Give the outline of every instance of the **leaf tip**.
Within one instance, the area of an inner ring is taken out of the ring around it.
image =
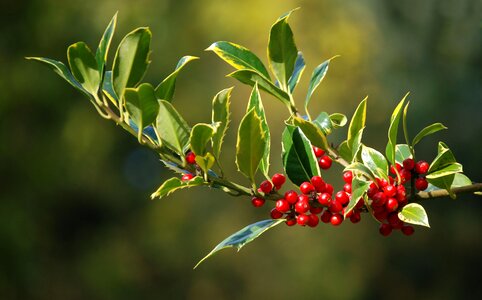
[[[214,50],[217,46],[218,42],[215,42],[213,43],[208,47],[203,51],[214,51]]]

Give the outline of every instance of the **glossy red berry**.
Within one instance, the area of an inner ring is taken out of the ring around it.
[[[338,201],[337,200],[333,200],[330,202],[329,209],[332,213],[337,213],[341,212],[343,208],[342,204]]]
[[[388,213],[383,207],[377,209],[382,209],[380,210],[374,211],[374,217],[381,222],[387,219],[388,215]]]
[[[316,157],[320,157],[324,155],[325,153],[326,152],[322,149],[315,146],[313,146],[313,150]]]
[[[251,200],[252,205],[255,207],[260,207],[264,205],[265,201],[266,200],[261,198],[255,197],[254,196]]]
[[[350,183],[350,184],[352,183],[353,175],[352,171],[347,171],[343,173],[343,179],[345,183]]]
[[[297,216],[297,223],[302,226],[303,226],[307,225],[310,219],[309,215],[301,214]]]
[[[398,216],[398,213],[394,212],[392,212],[387,216],[387,220],[394,230],[395,229],[401,229],[403,226],[404,225],[403,221],[400,220]]]
[[[353,211],[353,214],[349,217],[351,222],[355,224],[356,223],[360,222],[361,218],[361,215],[359,211]]]
[[[283,198],[276,201],[276,209],[281,212],[284,213],[288,212],[290,209],[290,205],[287,200],[286,200]]]
[[[341,214],[337,213],[336,213],[334,214],[333,214],[330,220],[330,222],[333,226],[337,226],[341,224],[343,221],[343,216]]]
[[[379,228],[379,230],[380,234],[384,236],[388,236],[390,235],[392,231],[392,227],[388,224],[381,224]]]
[[[291,190],[289,190],[284,194],[284,198],[291,204],[295,204],[298,200],[298,195],[295,191]]]
[[[286,178],[283,174],[277,173],[272,176],[272,181],[274,185],[277,189],[281,188],[282,185],[286,182]]]
[[[320,168],[326,170],[330,168],[332,164],[332,160],[329,156],[325,155],[321,157],[320,158],[318,162]]]
[[[393,212],[397,210],[399,205],[397,199],[393,198],[389,198],[386,203],[386,208],[388,212]]]
[[[368,190],[367,191],[367,195],[369,198],[373,198],[373,197],[379,190],[377,186],[373,181],[370,185]]]
[[[415,185],[416,189],[422,191],[426,189],[427,189],[428,185],[428,181],[424,178],[417,178],[415,181]]]
[[[400,176],[402,180],[402,184],[410,180],[412,175],[411,172],[406,169],[402,169],[401,173],[400,171]]]
[[[271,192],[273,188],[273,186],[271,182],[267,180],[264,181],[260,183],[260,189],[263,193],[267,194]]]
[[[319,176],[314,176],[311,178],[311,182],[317,192],[323,192],[325,189],[325,183],[321,177]]]
[[[383,188],[383,190],[384,194],[388,197],[394,197],[397,193],[397,188],[393,185],[388,185]]]
[[[313,214],[312,214],[307,217],[309,217],[308,226],[312,227],[316,227],[319,223],[320,220],[317,215]]]
[[[415,165],[415,172],[419,174],[423,174],[427,173],[427,172],[429,168],[429,164],[427,162],[423,161],[418,161]]]
[[[382,178],[384,179],[380,178],[376,178],[377,183],[380,188],[382,188],[388,185],[389,183],[386,179]]]
[[[325,206],[329,206],[330,200],[331,202],[331,198],[330,194],[326,193],[322,193],[318,195],[317,200],[321,205]]]
[[[320,218],[323,223],[330,223],[331,217],[332,217],[332,213],[329,211],[328,210],[324,211],[321,215]]]
[[[348,194],[344,191],[340,191],[335,194],[335,200],[336,200],[343,206],[349,203],[349,199],[350,201]]]
[[[414,227],[410,226],[403,226],[401,229],[402,233],[407,236],[409,236],[413,234],[414,232]]]
[[[190,173],[187,173],[185,174],[181,177],[182,182],[183,181],[189,181],[193,178],[195,177]]]
[[[304,200],[300,200],[302,201],[298,201],[295,205],[295,211],[300,214],[303,214],[309,211],[310,207],[309,202]]]
[[[414,170],[413,169],[415,166],[415,162],[412,158],[408,158],[403,161],[403,168],[408,171]]]
[[[293,226],[298,223],[297,222],[296,218],[289,218],[285,221],[286,225],[291,226]]]
[[[356,209],[361,209],[363,208],[365,204],[363,198],[364,197],[360,197],[358,201],[355,206]]]
[[[322,207],[318,207],[310,206],[310,209],[309,210],[311,214],[320,214],[323,210],[323,208]]]
[[[303,194],[308,195],[315,190],[314,186],[309,182],[303,182],[300,186],[300,190]]]
[[[196,155],[192,152],[188,152],[185,158],[188,163],[190,164],[194,164],[197,162],[195,161]]]
[[[332,195],[334,191],[334,189],[332,185],[328,183],[325,183],[325,192],[329,194],[330,195]]]
[[[273,208],[270,213],[271,218],[274,219],[278,219],[282,217],[283,215],[284,214],[280,212],[275,208]]]
[[[387,202],[387,198],[385,194],[382,192],[378,192],[372,197],[373,203],[372,201],[372,206],[376,206],[379,207],[383,206]]]
[[[395,175],[402,170],[402,165],[398,163],[397,162],[395,166],[393,165],[390,166],[390,173]]]
[[[351,194],[352,192],[352,184],[350,183],[345,183],[343,187],[343,189],[346,193]]]

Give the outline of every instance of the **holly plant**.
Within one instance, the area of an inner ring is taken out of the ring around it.
[[[186,65],[199,58],[191,56],[182,57],[172,73],[155,85],[142,81],[149,64],[151,32],[147,27],[136,28],[120,41],[110,70],[106,61],[115,29],[117,14],[108,25],[94,53],[83,41],[73,44],[67,50],[68,66],[56,60],[38,57],[27,57],[48,66],[88,98],[101,117],[112,121],[137,138],[139,143],[150,148],[158,154],[162,163],[177,175],[166,181],[151,195],[152,199],[165,197],[178,190],[201,186],[217,189],[234,196],[247,196],[254,207],[272,206],[269,218],[247,226],[219,243],[201,262],[223,248],[232,247],[240,249],[266,231],[283,223],[289,226],[317,227],[320,222],[337,226],[348,220],[354,223],[360,222],[363,215],[371,215],[379,225],[379,233],[386,237],[396,230],[407,236],[414,234],[414,225],[429,227],[428,215],[420,203],[425,199],[440,197],[456,198],[459,193],[481,193],[482,183],[473,183],[463,172],[463,168],[445,142],[438,142],[438,155],[429,162],[416,157],[416,146],[427,136],[447,128],[439,122],[421,129],[411,140],[407,128],[408,94],[397,104],[390,118],[387,147],[382,152],[363,143],[367,109],[367,98],[363,99],[349,119],[341,113],[309,112],[310,100],[327,73],[332,58],[321,63],[312,72],[303,105],[304,114],[299,111],[293,93],[305,69],[303,54],[297,49],[292,30],[288,22],[293,10],[279,17],[271,27],[268,43],[268,68],[258,56],[243,46],[227,41],[217,41],[206,48],[235,69],[228,76],[252,87],[245,114],[238,127],[235,161],[238,169],[250,182],[247,186],[227,179],[220,163],[223,141],[231,120],[230,105],[232,88],[225,89],[216,94],[212,101],[212,120],[190,126],[175,107],[173,100],[177,76]],[[282,135],[282,161],[284,172],[271,175],[270,164],[271,136],[261,92],[271,95],[287,108],[287,114]],[[323,179],[323,173],[328,171],[334,162],[342,165],[344,186],[339,190]],[[330,134],[343,127],[348,128],[345,140],[335,147],[329,140]],[[295,189],[283,190],[287,178],[295,185]],[[397,137],[400,126],[403,130],[404,141],[400,143]],[[256,183],[256,173],[261,173],[265,180]]]

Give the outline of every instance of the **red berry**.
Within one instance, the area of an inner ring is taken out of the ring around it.
[[[345,183],[350,183],[350,184],[352,183],[353,175],[352,171],[347,171],[343,173],[343,179]]]
[[[384,236],[388,236],[390,235],[392,231],[392,227],[388,224],[381,224],[379,228],[379,230],[380,234]]]
[[[286,178],[283,174],[277,173],[272,176],[272,181],[273,183],[276,187],[278,189],[286,182]]]
[[[382,188],[388,185],[389,183],[386,179],[376,178],[377,183],[380,188]]]
[[[332,160],[329,156],[325,155],[320,158],[318,164],[319,162],[319,167],[325,170],[330,168],[332,164]]]
[[[328,183],[326,183],[325,186],[325,192],[329,194],[330,195],[332,195],[334,191],[334,189],[332,185]]]
[[[289,190],[284,194],[284,198],[291,204],[295,204],[298,200],[298,195],[295,191],[291,190]]]
[[[323,208],[321,207],[317,207],[311,206],[309,210],[311,214],[320,214],[323,210]]]
[[[341,214],[337,213],[336,213],[334,214],[333,214],[330,220],[330,222],[333,226],[337,226],[341,224],[343,221],[343,216]]]
[[[309,203],[308,201],[298,201],[295,205],[295,211],[300,214],[303,214],[309,211],[310,208]]]
[[[390,173],[396,175],[398,171],[398,174],[402,169],[402,165],[401,165],[398,163],[397,162],[395,166],[391,165],[393,166],[390,166]]]
[[[189,181],[193,178],[195,177],[190,173],[187,173],[185,174],[181,177],[182,182],[183,181]]]
[[[374,212],[374,217],[381,222],[387,219],[388,215],[388,213],[386,210],[385,211],[383,206],[383,210],[379,210]]]
[[[394,229],[400,229],[402,228],[404,223],[399,219],[398,214],[399,213],[393,212],[388,215],[387,219],[389,223],[392,227]]]
[[[374,206],[380,207],[386,204],[387,199],[386,195],[382,192],[378,192],[372,197],[373,203],[372,201],[372,206],[376,207]]]
[[[415,162],[412,158],[408,158],[403,161],[403,166],[405,170],[409,171],[413,170],[413,169],[415,166]]]
[[[320,218],[323,223],[329,223],[331,219],[332,215],[333,214],[329,211],[328,210],[324,211],[321,215]]]
[[[300,190],[303,194],[308,195],[315,190],[314,186],[309,182],[303,182],[300,186]]]
[[[364,202],[363,197],[360,197],[358,201],[355,206],[356,209],[360,209],[364,207],[365,203]]]
[[[350,217],[350,221],[355,224],[356,223],[360,222],[361,218],[361,215],[359,211],[353,211],[353,213]]]
[[[418,161],[415,165],[415,172],[419,174],[423,174],[427,173],[427,172],[429,168],[429,164],[427,162],[423,161]]]
[[[310,219],[309,215],[301,214],[297,216],[297,223],[302,226],[303,226],[307,225]]]
[[[415,185],[416,189],[422,191],[428,188],[428,183],[426,179],[424,178],[417,178],[415,181]]]
[[[254,196],[251,200],[252,205],[255,207],[260,207],[264,205],[265,201],[265,199],[255,197]]]
[[[351,209],[347,214],[346,212],[346,208],[343,208],[342,213],[343,216],[344,214],[345,218],[349,218],[353,215],[354,211],[354,209]]]
[[[308,226],[312,227],[316,227],[319,223],[320,220],[319,219],[317,215],[313,214],[309,215],[309,217]]]
[[[326,193],[323,193],[318,195],[317,199],[320,204],[324,206],[329,206],[330,200],[331,202],[331,198],[330,194]]]
[[[290,226],[294,226],[297,222],[296,218],[289,218],[285,221],[286,225]]]
[[[392,212],[397,210],[399,205],[397,200],[394,198],[389,198],[386,203],[386,207],[387,211]]]
[[[352,184],[350,183],[345,183],[343,187],[343,189],[346,193],[351,194],[352,190]]]
[[[346,192],[342,191],[338,191],[335,196],[335,200],[336,200],[343,206],[349,203],[349,197]]]
[[[394,197],[397,193],[397,188],[393,185],[388,185],[383,188],[384,194],[388,197]]]
[[[275,208],[273,208],[270,213],[271,218],[274,219],[278,219],[282,217],[283,215],[284,214],[280,212]]]
[[[407,236],[409,236],[413,234],[414,232],[414,227],[410,226],[403,226],[401,229],[402,233]]]
[[[272,190],[273,186],[271,182],[267,180],[266,180],[262,182],[261,181],[260,187],[261,191],[266,194],[270,193]]]
[[[311,178],[311,182],[314,187],[315,188],[317,192],[323,192],[325,189],[325,183],[321,177],[319,176],[314,176]]]
[[[195,161],[196,155],[192,152],[188,152],[185,158],[186,158],[186,161],[190,164],[194,164],[197,162]]]
[[[313,146],[313,150],[316,157],[320,157],[324,155],[325,153],[326,152],[322,149],[315,146]]]
[[[400,176],[402,180],[402,184],[410,180],[412,175],[411,172],[406,169],[404,169],[400,172]]]
[[[367,190],[367,194],[369,198],[373,198],[374,195],[379,191],[378,188],[374,182],[372,182],[369,187],[368,192]]]
[[[287,200],[286,200],[283,198],[276,201],[276,209],[280,212],[285,213],[289,211],[290,209],[290,205]]]
[[[343,208],[342,204],[338,201],[337,200],[333,200],[330,202],[329,209],[332,213],[337,213],[341,212]]]

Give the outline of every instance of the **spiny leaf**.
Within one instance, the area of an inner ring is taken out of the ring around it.
[[[259,58],[253,53],[248,49],[244,47],[230,42],[223,41],[219,41],[214,43],[205,50],[208,51],[212,51],[216,54],[222,59],[229,64],[235,68],[239,70],[248,69],[256,71],[267,79],[270,80],[269,74],[266,68]]]
[[[237,232],[233,234],[224,240],[220,243],[207,255],[202,259],[195,265],[194,269],[196,268],[204,261],[220,250],[231,247],[235,247],[239,252],[243,246],[257,238],[266,231],[280,224],[286,220],[282,219],[268,219],[249,225]]]
[[[188,181],[181,181],[179,178],[175,177],[165,181],[158,189],[158,190],[151,195],[151,199],[160,198],[167,196],[176,191],[180,189],[187,188],[195,186],[199,186],[207,184],[208,183],[205,183],[202,177],[197,176]]]
[[[180,71],[191,61],[199,59],[198,57],[190,56],[183,56],[179,61],[174,71],[159,84],[155,89],[157,98],[165,100],[171,102],[174,94],[176,82],[177,77]]]

